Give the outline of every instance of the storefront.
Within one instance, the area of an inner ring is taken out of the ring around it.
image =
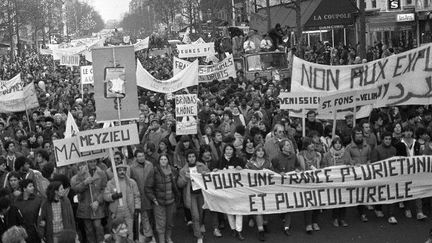
[[[377,43],[381,43],[394,48],[410,49],[417,46],[417,28],[415,14],[414,12],[402,12],[379,12],[366,16],[366,29],[367,33],[366,44],[368,46],[372,46]]]
[[[345,44],[353,44],[356,42],[355,25],[356,16],[358,15],[358,9],[355,4],[355,1],[349,0],[306,0],[301,2],[301,23],[304,29],[303,36],[303,44],[314,45],[319,41],[325,42],[326,41],[335,46],[340,43]],[[292,36],[291,40],[295,40],[294,35],[296,27],[296,12],[293,8],[285,6],[287,4],[283,4],[270,7],[270,13],[272,26],[280,22],[282,28],[287,27],[292,31]],[[259,34],[267,32],[267,19],[265,18],[259,21],[251,21],[250,25],[252,29],[258,30]],[[258,14],[265,16],[267,15],[265,7],[258,10]]]
[[[430,11],[421,11],[423,12],[418,12],[418,26],[419,34],[418,36],[419,40],[419,44],[423,44],[432,42],[432,15]]]
[[[355,22],[358,10],[352,1],[325,0],[321,2],[304,25],[305,33],[305,39],[309,45],[313,45],[319,41],[324,42],[329,42],[333,47],[341,44],[345,45],[350,44],[355,44],[356,40],[355,29]]]

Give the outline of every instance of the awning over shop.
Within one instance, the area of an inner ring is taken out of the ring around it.
[[[315,30],[324,29],[339,28],[350,25],[353,25],[355,21],[355,15],[359,12],[353,0],[307,0],[305,1],[301,1],[301,23],[305,30]],[[294,8],[286,6],[288,4],[281,4],[279,5],[271,6],[270,11],[272,27],[277,23],[279,23],[283,26],[288,26],[295,29],[296,23],[296,12]],[[251,17],[251,24],[250,22],[251,29],[256,29],[260,32],[267,32],[267,16],[266,7],[258,10],[257,15],[261,17],[256,19]]]
[[[319,5],[314,11],[308,20],[305,24],[305,29],[329,29],[344,26],[354,25],[355,21],[355,16],[358,12],[358,9],[353,1],[349,0],[339,1],[341,0],[321,0]]]

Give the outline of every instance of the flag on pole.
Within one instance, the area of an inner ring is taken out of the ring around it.
[[[69,138],[76,135],[79,131],[79,129],[71,113],[72,112],[68,112],[68,116],[66,122],[66,129],[64,133],[65,138]]]

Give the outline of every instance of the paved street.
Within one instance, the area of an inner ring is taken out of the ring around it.
[[[403,211],[397,210],[398,225],[391,225],[387,223],[387,218],[376,218],[373,210],[367,213],[369,220],[367,223],[362,223],[357,215],[356,208],[350,208],[347,212],[347,221],[350,227],[344,228],[340,227],[336,228],[332,225],[331,214],[329,210],[323,212],[320,216],[320,222],[321,232],[315,232],[311,235],[306,234],[304,228],[303,213],[294,213],[292,221],[292,235],[288,237],[283,234],[280,227],[281,223],[279,216],[271,215],[269,227],[270,232],[267,236],[267,242],[332,242],[346,242],[389,243],[410,243],[425,242],[429,230],[432,226],[431,220],[422,221],[418,221],[414,219],[408,219],[403,215]],[[178,213],[173,236],[174,243],[194,242],[192,232],[188,230],[180,215],[182,211]],[[227,228],[222,231],[223,237],[219,239],[214,237],[211,231],[211,227],[209,217],[206,221],[207,232],[204,243],[232,243],[240,241],[232,237],[231,233]],[[251,243],[260,242],[257,238],[257,229],[246,226],[248,222],[244,221],[244,235],[246,239],[244,242]],[[429,212],[429,209],[424,212]]]

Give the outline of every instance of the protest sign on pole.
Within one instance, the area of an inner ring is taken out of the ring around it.
[[[280,109],[285,110],[292,110],[301,109],[302,129],[302,136],[305,137],[306,135],[306,122],[305,118],[306,114],[306,109],[318,109],[320,97],[324,95],[324,93],[318,92],[297,92],[299,93],[291,92],[281,92],[279,96],[280,105]]]
[[[61,55],[60,60],[60,65],[71,66],[79,66],[80,64],[80,56],[78,55]]]
[[[432,185],[429,180],[432,172],[432,156],[416,156],[414,157],[395,157],[369,164],[358,166],[337,166],[314,170],[298,172],[293,171],[283,175],[267,170],[224,170],[205,174],[191,173],[193,188],[201,189],[208,208],[212,211],[239,215],[266,214],[277,214],[290,212],[348,207],[359,205],[368,205],[391,204],[404,201],[409,201],[420,198],[432,197]]]
[[[196,94],[185,94],[181,95],[176,95],[175,98],[176,122],[176,134],[179,135],[197,134],[197,104],[198,99]]]
[[[79,151],[78,146],[78,141],[76,136],[67,138],[55,140],[53,142],[53,149],[57,166],[59,167],[82,162],[90,160],[99,159],[99,158],[108,157],[108,151],[105,149],[101,149],[84,152]]]
[[[214,42],[209,42],[211,43],[191,44],[187,44],[177,45],[179,59],[180,58],[201,57],[207,57],[205,56],[215,55]]]
[[[93,70],[95,90],[96,114],[98,122],[111,121],[117,121],[120,113],[121,120],[127,120],[138,119],[139,110],[138,109],[138,101],[136,75],[135,55],[133,46],[117,46],[115,47],[110,47],[96,48],[92,49],[93,63]]]
[[[94,84],[93,71],[93,66],[91,65],[87,66],[81,66],[80,69],[81,84],[83,85],[86,84]]]
[[[144,69],[138,59],[137,64],[136,73],[137,81],[137,85],[141,87],[155,92],[164,93],[171,93],[191,86],[198,85],[198,60],[194,61],[191,65],[186,68],[170,79],[166,80],[159,80],[153,77],[148,71]]]
[[[82,131],[77,134],[78,143],[79,151],[84,152],[95,150],[104,149],[114,147],[124,146],[138,144],[139,142],[137,124],[129,124],[127,125],[117,126],[106,128],[97,129]]]
[[[353,90],[345,92],[336,92],[326,96],[322,96],[319,103],[319,107],[318,112],[321,113],[326,113],[330,112],[334,110],[339,110],[359,106],[363,106],[372,104],[376,103],[379,96],[380,96],[378,88],[371,88],[373,89],[361,90]]]
[[[211,65],[199,65],[198,70],[198,82],[210,82],[214,80],[218,80],[220,81],[228,79],[230,77],[236,78],[236,72],[234,62],[232,55],[228,55],[225,59],[218,63]],[[173,66],[173,72],[175,76],[177,74],[189,66],[193,62],[191,62],[174,57]]]

